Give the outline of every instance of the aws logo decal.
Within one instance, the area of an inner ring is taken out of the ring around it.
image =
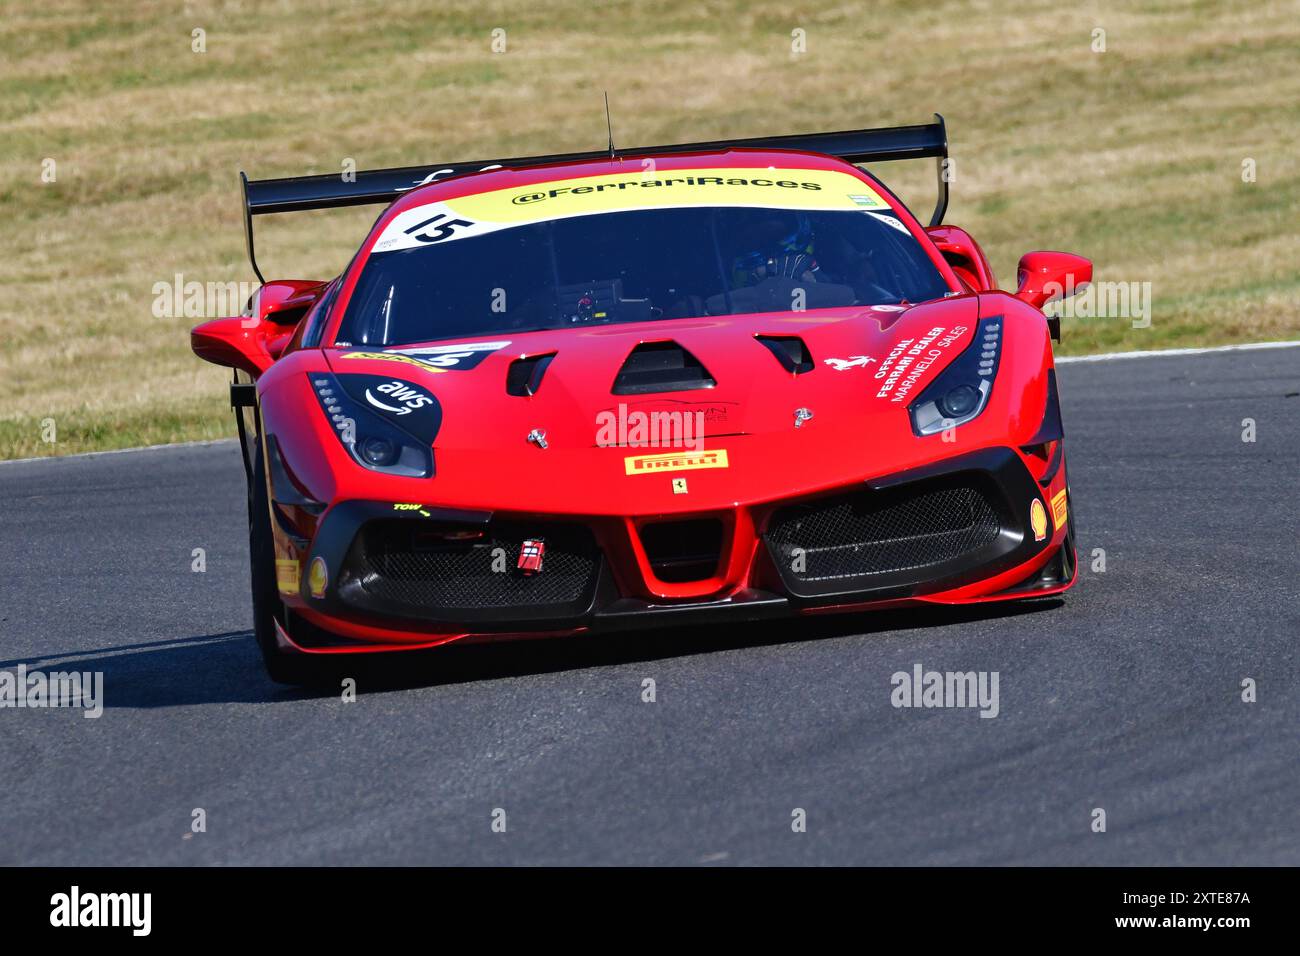
[[[337,377],[339,382],[350,397],[363,407],[388,420],[417,439],[432,444],[440,429],[442,421],[442,407],[432,392],[408,381],[380,375],[348,374]]]
[[[394,380],[365,390],[365,398],[372,406],[399,416],[408,415],[417,410],[433,404],[433,397],[401,380]]]

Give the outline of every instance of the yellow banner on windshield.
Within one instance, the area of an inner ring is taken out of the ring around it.
[[[850,174],[833,170],[749,168],[715,168],[612,174],[555,181],[461,197],[445,202],[450,209],[471,219],[520,223],[580,214],[640,208],[727,205],[819,210],[888,209],[888,205],[870,186]]]
[[[619,173],[552,181],[463,196],[408,209],[392,219],[372,251],[380,252],[471,237],[513,226],[577,216],[638,209],[721,206],[792,209],[890,212],[890,205],[868,184],[846,172],[817,169],[776,169],[764,168],[712,168]]]

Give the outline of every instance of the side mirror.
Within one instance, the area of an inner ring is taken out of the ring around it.
[[[327,283],[302,280],[279,280],[266,283],[260,287],[250,300],[245,316],[217,319],[198,326],[191,331],[191,346],[196,355],[205,360],[224,367],[237,368],[256,378],[278,358],[291,339],[294,329],[327,288]]]
[[[284,343],[279,340],[285,336],[283,330],[269,323],[246,316],[216,319],[195,327],[191,333],[191,347],[195,354],[204,360],[220,366],[239,369],[256,378],[268,369],[278,355],[272,352],[273,343],[282,349]]]
[[[1018,269],[1018,285],[1016,297],[1040,310],[1047,303],[1056,299],[1067,298],[1083,290],[1092,280],[1092,263],[1088,259],[1068,253],[1048,251],[1029,252],[1020,258]]]

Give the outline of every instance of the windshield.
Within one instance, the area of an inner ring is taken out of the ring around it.
[[[720,206],[640,209],[546,220],[369,256],[336,339],[339,345],[392,345],[544,329],[693,317],[919,302],[942,296],[950,289],[919,243],[896,218],[866,210],[838,211]],[[439,240],[452,233],[439,229]]]

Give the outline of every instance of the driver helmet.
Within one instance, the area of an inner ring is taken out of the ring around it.
[[[810,278],[815,281],[818,268],[814,255],[814,234],[810,218],[806,213],[791,213],[779,211],[755,210],[762,214],[750,229],[749,241],[753,248],[735,257],[733,269],[735,283],[739,286],[752,285],[771,277]]]

